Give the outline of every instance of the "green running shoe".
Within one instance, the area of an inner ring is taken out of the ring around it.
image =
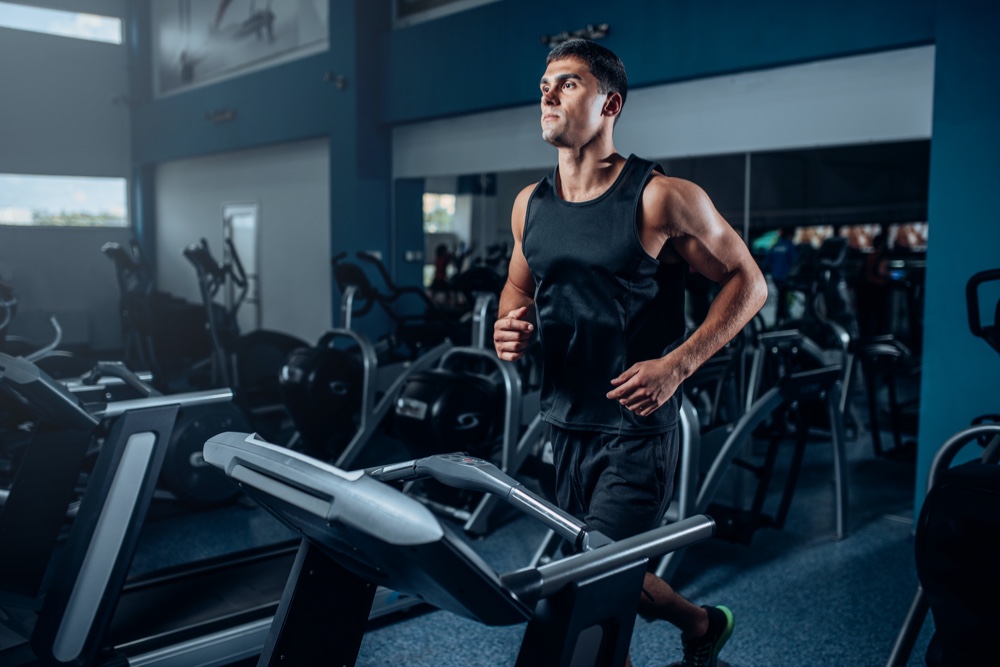
[[[726,607],[721,605],[713,607],[704,607],[709,615],[710,622],[709,629],[705,636],[696,640],[690,641],[682,637],[684,659],[679,663],[675,663],[668,667],[720,667],[725,664],[718,660],[719,653],[732,634],[735,623],[733,613]]]

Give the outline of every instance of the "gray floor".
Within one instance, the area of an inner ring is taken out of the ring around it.
[[[808,445],[803,473],[784,530],[759,529],[750,546],[714,540],[688,550],[672,583],[683,593],[700,604],[726,604],[736,613],[736,631],[721,656],[735,667],[842,665],[856,667],[884,665],[916,585],[912,548],[913,464],[872,458],[870,439],[863,435],[850,442],[850,536],[837,542],[833,538],[834,517],[829,444],[818,441]],[[488,628],[446,612],[417,608],[376,624],[365,637],[358,665],[381,665],[491,667],[514,663],[524,626]],[[261,544],[283,539],[288,534],[268,516],[250,507],[234,506],[223,510],[162,519],[151,525],[135,562],[135,572],[229,551],[235,544]],[[501,572],[527,565],[544,532],[525,518],[517,518],[483,539],[470,542],[486,561]],[[679,633],[667,624],[639,619],[633,635],[632,656],[636,667],[665,665],[680,658]],[[920,665],[931,632],[928,620],[909,665]]]

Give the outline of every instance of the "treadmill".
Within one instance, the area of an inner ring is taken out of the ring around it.
[[[294,541],[128,579],[128,572],[154,492],[177,415],[182,407],[229,402],[233,394],[227,389],[134,399],[97,405],[84,405],[72,392],[28,361],[0,353],[0,389],[29,409],[38,423],[0,507],[0,665],[221,665],[259,652],[297,551]],[[82,476],[86,454],[98,434],[102,439],[96,462],[86,477]],[[82,497],[77,487],[86,479]],[[78,510],[69,511],[78,499]]]
[[[258,665],[354,665],[357,660],[377,585],[419,598],[435,606],[488,625],[528,624],[516,663],[521,666],[622,665],[627,654],[648,561],[712,536],[715,522],[702,514],[615,543],[532,493],[487,461],[462,454],[439,455],[366,470],[347,471],[268,443],[253,435],[233,432],[216,435],[205,443],[204,460],[224,471],[252,497],[303,538]],[[455,530],[442,523],[425,505],[390,484],[426,477],[457,488],[491,493],[552,529],[577,548],[578,553],[555,562],[498,574],[463,542]]]

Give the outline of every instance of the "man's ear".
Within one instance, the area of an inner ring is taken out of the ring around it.
[[[617,92],[608,93],[608,96],[602,110],[603,114],[609,116],[616,116],[621,113],[623,103],[621,94]]]

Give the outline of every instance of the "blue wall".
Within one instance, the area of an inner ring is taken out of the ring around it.
[[[996,73],[1000,58],[996,29],[1000,22],[1000,3],[971,0],[948,2],[940,1],[935,22],[936,64],[929,193],[929,237],[925,315],[925,331],[917,490],[919,504],[932,456],[942,441],[966,425],[977,415],[1000,412],[1000,394],[997,379],[1000,375],[1000,357],[982,341],[974,338],[967,328],[964,295],[965,284],[974,272],[1000,267],[1000,223],[997,219],[995,195],[1000,174],[1000,86]]]
[[[1000,265],[996,248],[1000,227],[991,217],[990,198],[1000,171],[1000,98],[995,70],[1000,52],[992,29],[1000,23],[1000,4],[983,0],[843,0],[838,2],[689,0],[606,3],[593,0],[505,0],[397,31],[389,29],[388,1],[340,0],[330,3],[330,52],[162,100],[151,100],[147,83],[134,114],[134,164],[148,179],[149,165],[165,160],[327,135],[331,146],[331,238],[335,250],[379,249],[391,258],[390,166],[392,125],[534,102],[546,50],[538,37],[606,21],[612,28],[604,43],[622,56],[634,87],[931,43],[936,45],[934,117],[930,183],[930,232],[918,490],[918,504],[930,456],[945,437],[967,424],[974,415],[1000,410],[993,388],[1000,361],[986,345],[967,334],[963,311],[963,285],[974,271]],[[240,118],[231,125],[214,126],[203,121],[204,112],[216,108],[236,108]],[[148,51],[141,42],[136,46],[137,84],[148,70]],[[326,70],[347,76],[348,87],[341,91],[322,79]],[[148,204],[141,209],[142,225],[154,225]]]
[[[628,70],[630,86],[637,87],[932,42],[933,38],[933,3],[929,0],[847,0],[832,2],[687,0],[671,2],[657,0],[610,3],[593,0],[502,0],[474,10],[393,32],[385,37],[389,68],[384,120],[392,123],[535,102],[547,48],[539,37],[600,23],[611,24],[608,37],[600,41],[620,55]]]
[[[329,51],[215,84],[157,99],[152,92],[149,2],[130,4],[133,99],[133,173],[138,216],[137,233],[151,258],[156,256],[151,245],[155,239],[154,170],[156,163],[326,136],[330,143],[331,255],[340,251],[377,250],[389,256],[390,157],[389,128],[378,123],[385,55],[378,48],[378,37],[388,31],[390,2],[330,2],[329,13]],[[233,109],[237,115],[233,122],[214,124],[205,119],[206,111]],[[337,75],[345,77],[347,86],[339,88],[332,80]],[[333,313],[339,312],[339,293],[335,288]]]

